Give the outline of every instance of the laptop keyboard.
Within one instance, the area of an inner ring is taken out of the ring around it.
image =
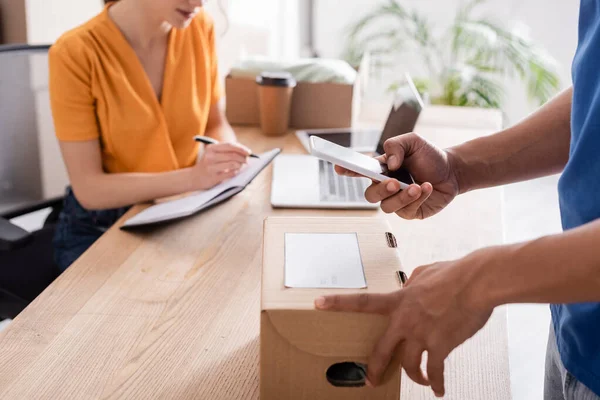
[[[319,160],[320,201],[327,202],[348,202],[357,203],[367,202],[364,197],[364,193],[369,184],[369,180],[342,176],[335,173],[333,165],[327,161]]]

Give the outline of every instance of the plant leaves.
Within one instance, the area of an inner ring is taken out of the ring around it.
[[[455,28],[457,52],[466,58],[465,63],[482,71],[488,72],[493,71],[511,77],[518,76],[525,84],[529,99],[542,103],[546,102],[559,88],[560,82],[556,72],[556,62],[529,39],[517,31],[507,31],[488,19],[475,20],[458,22]]]
[[[428,76],[423,76],[430,90],[439,90],[434,93],[430,93],[433,101],[451,105],[465,105],[485,107],[500,107],[504,98],[502,87],[498,82],[498,78],[507,77],[518,78],[524,83],[529,99],[542,104],[558,91],[560,84],[556,71],[556,62],[521,31],[507,29],[490,19],[474,17],[475,10],[487,0],[471,0],[458,9],[449,33],[441,37],[434,37],[430,22],[416,10],[408,10],[395,0],[388,0],[376,6],[348,28],[348,38],[344,58],[357,65],[366,50],[380,57],[380,67],[394,67],[394,59],[407,51],[416,50],[427,68]]]

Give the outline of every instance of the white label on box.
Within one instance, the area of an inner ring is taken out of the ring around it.
[[[367,287],[358,241],[356,233],[331,234],[323,233],[285,233],[285,286],[292,288],[363,288]]]

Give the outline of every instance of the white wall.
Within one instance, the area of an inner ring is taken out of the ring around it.
[[[228,6],[229,17],[232,24],[251,29],[257,29],[261,30],[267,34],[268,46],[266,55],[271,57],[278,58],[292,59],[298,57],[300,49],[300,37],[298,23],[298,17],[299,9],[298,2],[304,0],[255,0],[251,1],[245,0],[228,0],[229,8]]]
[[[252,16],[240,11],[238,4],[239,0],[217,0],[209,2],[206,6],[207,12],[214,18],[217,35],[217,46],[219,62],[219,70],[222,80],[234,64],[242,57],[247,54],[269,55],[272,50],[272,44],[269,37],[269,29],[256,23]]]
[[[31,44],[44,44],[54,42],[62,33],[83,23],[97,14],[102,10],[103,4],[102,0],[26,0],[27,30],[28,42]]]
[[[482,9],[482,15],[490,16],[511,26],[518,22],[522,22],[529,26],[531,37],[548,50],[551,55],[557,59],[560,65],[559,72],[563,87],[571,85],[570,68],[572,58],[576,48],[577,34],[578,1],[544,0],[490,0]],[[338,57],[342,52],[345,42],[346,27],[382,0],[367,1],[363,0],[322,0],[316,2],[316,48],[323,57]],[[435,24],[438,31],[442,31],[454,14],[460,0],[398,0],[404,7],[417,9]],[[525,116],[535,108],[529,103],[519,84],[508,81],[505,111],[510,122],[515,122]],[[401,72],[405,69],[418,76],[419,70],[407,55],[406,62],[400,63],[393,76],[401,76]]]
[[[238,57],[242,54],[263,54],[277,57],[295,53],[293,47],[285,46],[284,43],[295,42],[295,31],[294,24],[287,24],[283,27],[277,25],[284,15],[290,16],[289,11],[292,4],[296,4],[297,0],[287,0],[282,3],[272,0],[258,0],[251,2],[240,0],[211,0],[206,7],[208,11],[215,20],[218,34],[219,53],[223,55],[225,65],[229,65],[233,57]],[[53,42],[66,31],[80,25],[101,12],[103,5],[103,0],[26,0],[28,40],[30,44],[44,44]],[[227,26],[225,12],[229,15],[229,29],[225,35]]]

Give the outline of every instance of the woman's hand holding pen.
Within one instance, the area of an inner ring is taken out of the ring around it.
[[[216,143],[209,146],[205,146],[204,153],[198,160],[196,164],[191,168],[191,190],[203,190],[211,188],[220,183],[237,175],[246,164],[251,152],[248,148],[236,143]]]

